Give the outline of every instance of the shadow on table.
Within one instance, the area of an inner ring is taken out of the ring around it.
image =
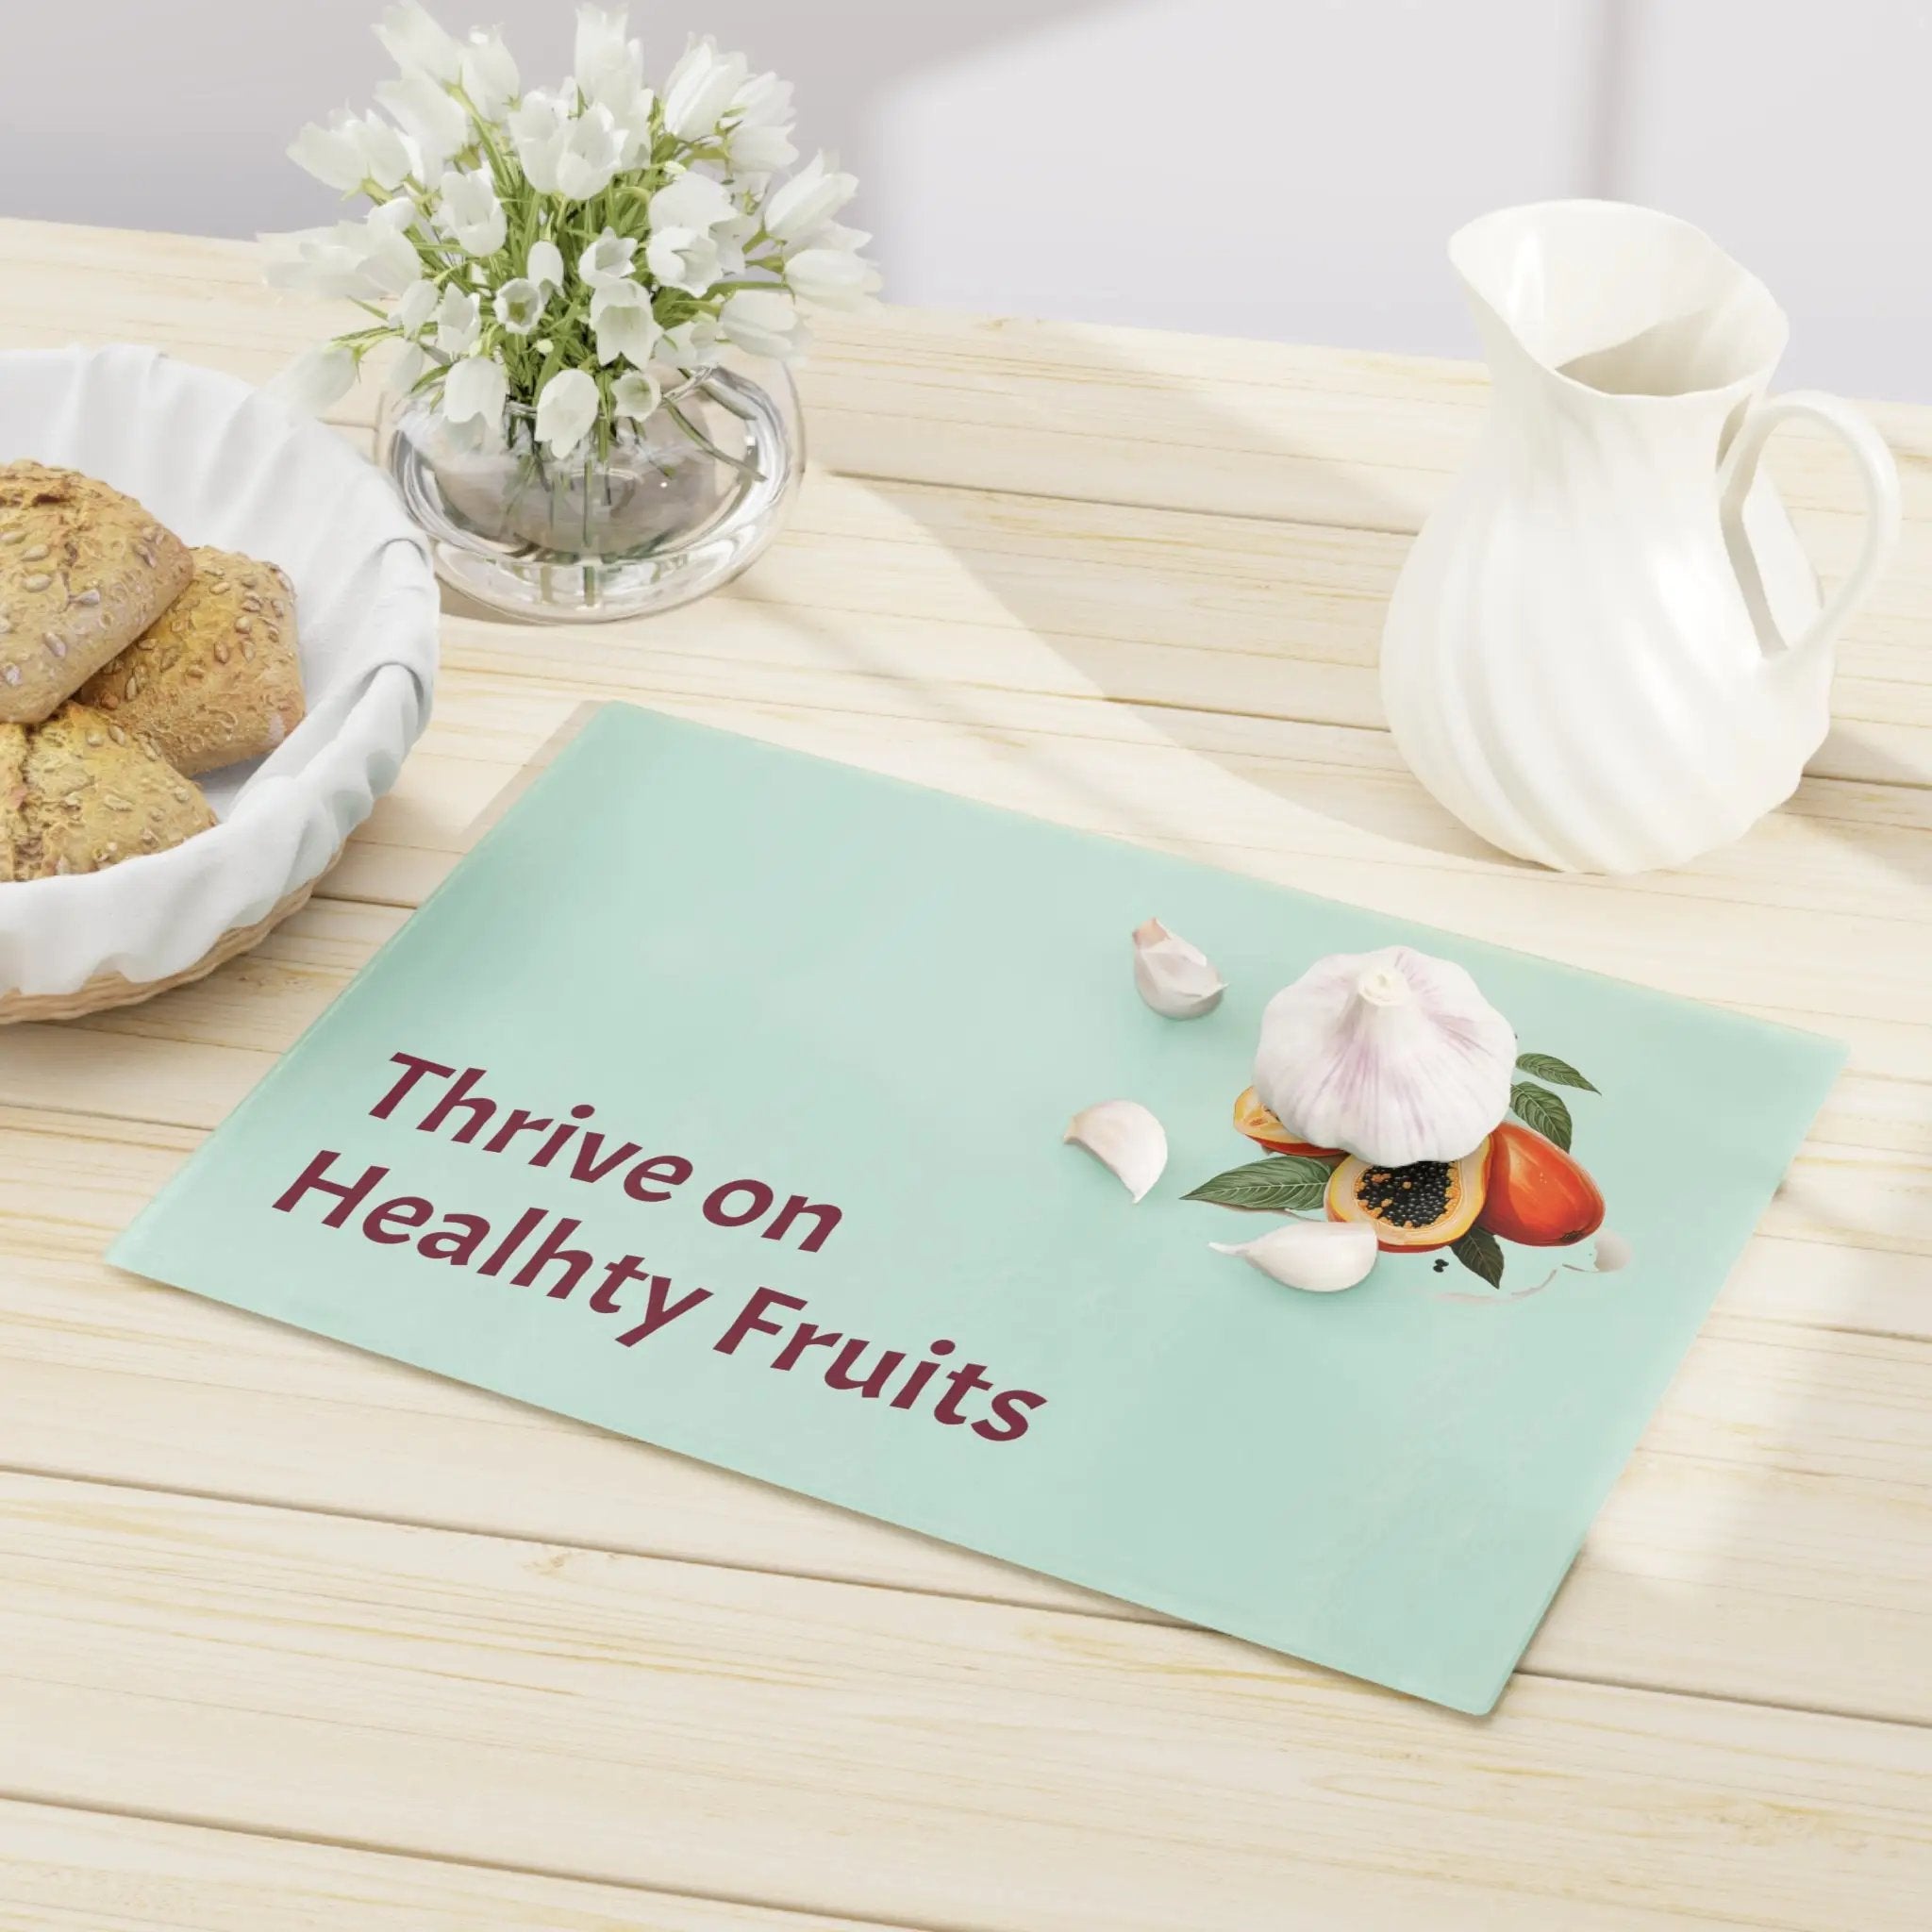
[[[1016,454],[1010,479],[989,480],[982,447],[971,490],[879,475],[861,485],[927,532],[1007,614],[1074,676],[1043,669],[1032,690],[1101,700],[1114,715],[1095,718],[1091,737],[1163,743],[1217,769],[1249,795],[1230,808],[1252,816],[1255,791],[1335,824],[1424,854],[1514,866],[1441,809],[1407,772],[1384,728],[1375,672],[1385,604],[1418,520],[1416,502],[1395,500],[1366,464],[1344,469],[1296,444],[1291,428],[1263,433],[1255,420],[1123,355],[1109,364],[1092,331],[1083,331],[1079,390],[1148,395],[1158,443],[1186,474],[1172,494],[1190,508],[1163,507],[1143,460],[1108,475],[1107,444],[1131,441],[1133,425],[1104,434],[1099,462],[1078,443],[1086,428],[1058,421],[1043,402],[1036,424],[1015,420],[1016,393],[1000,395],[998,418],[1017,445],[1034,429],[1063,438],[1072,464],[1065,475],[1036,475]],[[916,686],[930,713],[984,728],[987,714],[964,681],[946,676]],[[1132,778],[1097,800],[1119,828],[1171,835]],[[848,633],[835,646],[853,668],[905,679]],[[1245,477],[1265,508],[1251,517],[1238,511]]]
[[[1932,1695],[1923,1665],[1932,1641],[1932,1582],[1924,1559],[1927,1500],[1906,1474],[1932,1449],[1923,1396],[1927,1327],[1914,1292],[1918,1258],[1907,1253],[1758,1237],[1747,1248],[1591,1530],[1524,1659],[1527,1672],[1916,1724],[1932,1718]],[[1792,1291],[1779,1313],[1778,1282],[1796,1283],[1795,1257],[1816,1255],[1821,1277]],[[1779,1191],[1799,1208],[1811,1180],[1799,1169]],[[1900,1237],[1896,1228],[1860,1230],[1860,1239]]]
[[[1864,811],[1852,823],[1833,815],[1832,782],[1807,777],[1796,795],[1795,807],[1813,824],[1855,848],[1857,862],[1883,866],[1909,891],[1923,891],[1932,881],[1932,802],[1926,794],[1932,784],[1932,767],[1911,765],[1854,724],[1834,724],[1828,746],[1834,769],[1857,771],[1861,783],[1887,791],[1883,812]]]

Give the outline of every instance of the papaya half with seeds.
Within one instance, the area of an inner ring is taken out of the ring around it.
[[[1420,1161],[1397,1168],[1375,1164],[1353,1157],[1343,1159],[1331,1174],[1324,1195],[1329,1220],[1366,1224],[1374,1230],[1379,1248],[1392,1252],[1420,1252],[1450,1245],[1471,1230],[1485,1206],[1490,1142],[1488,1139],[1470,1154],[1455,1161]]]
[[[1602,1224],[1606,1205],[1593,1180],[1575,1159],[1546,1138],[1513,1121],[1506,1121],[1493,1131],[1489,1142],[1485,1197],[1478,1217],[1481,1225],[1500,1238],[1529,1246],[1570,1245],[1594,1234]]]
[[[1272,1154],[1309,1156],[1325,1158],[1341,1158],[1342,1150],[1324,1147],[1296,1139],[1278,1118],[1260,1102],[1255,1089],[1250,1086],[1237,1098],[1232,1113],[1237,1131]]]

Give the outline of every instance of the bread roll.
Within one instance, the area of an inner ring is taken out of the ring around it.
[[[27,795],[26,764],[28,739],[27,728],[13,724],[0,724],[0,883],[26,876],[25,804]]]
[[[191,775],[259,756],[277,746],[305,715],[291,584],[277,567],[231,552],[199,546],[191,553],[194,574],[187,588],[144,633],[81,688],[78,697],[149,737],[175,769]]]
[[[25,460],[0,466],[0,723],[29,724],[47,718],[87,677],[140,635],[186,587],[192,570],[187,548],[131,498],[77,473]]]
[[[166,762],[151,743],[98,712],[72,701],[37,726],[0,722],[0,880],[16,881],[99,870],[124,859],[171,847],[215,824],[215,817],[196,787]]]

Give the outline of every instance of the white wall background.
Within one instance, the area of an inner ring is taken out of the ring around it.
[[[1585,192],[1647,201],[1699,221],[1770,283],[1794,317],[1786,377],[1857,393],[1932,400],[1932,10],[1928,0],[658,0],[632,10],[650,52],[668,61],[691,28],[708,29],[798,81],[802,140],[835,146],[866,184],[857,218],[874,230],[891,297],[918,303],[1454,354],[1474,350],[1441,257],[1445,234],[1486,207]],[[331,219],[334,199],[281,156],[300,122],[366,97],[386,65],[367,28],[385,0],[7,0],[6,58],[0,69],[0,211],[77,221],[234,234]],[[447,25],[501,21],[530,78],[553,81],[569,65],[570,0],[437,0]]]

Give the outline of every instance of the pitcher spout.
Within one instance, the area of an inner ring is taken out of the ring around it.
[[[1467,225],[1451,238],[1449,251],[1501,381],[1510,371],[1540,373],[1580,394],[1621,398],[1704,398],[1722,414],[1741,395],[1762,391],[1786,344],[1788,320],[1765,286],[1691,224],[1655,211],[1612,201],[1554,201],[1494,212]]]

